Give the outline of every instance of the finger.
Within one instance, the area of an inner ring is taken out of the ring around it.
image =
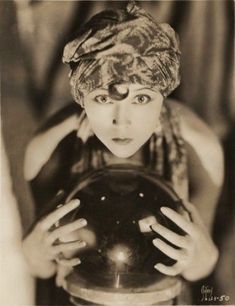
[[[178,250],[173,247],[172,247],[163,241],[157,238],[153,240],[153,243],[158,249],[169,257],[173,259],[178,260],[180,259],[182,254],[181,250]]]
[[[180,247],[186,248],[187,246],[187,239],[183,236],[177,234],[170,230],[158,223],[154,224],[151,227],[155,232],[159,234],[167,240],[177,246]]]
[[[166,207],[161,207],[161,209],[160,209],[163,214],[177,225],[187,233],[190,235],[193,235],[194,231],[194,230],[193,226],[191,222],[187,220],[182,216],[181,215],[170,208]]]
[[[166,275],[173,276],[175,276],[181,273],[182,272],[181,269],[177,263],[175,265],[171,266],[167,266],[163,264],[159,263],[154,266],[155,270],[156,269],[162,273]]]
[[[72,242],[66,243],[64,243],[53,246],[51,251],[54,256],[56,256],[56,255],[64,252],[73,250],[82,248],[86,246],[86,243],[84,241],[80,241],[81,240]]]
[[[82,261],[78,258],[74,258],[70,259],[59,259],[57,262],[61,265],[67,267],[72,267],[80,264],[81,262]]]
[[[191,214],[190,212],[186,207],[183,202],[181,202],[183,206],[183,209],[179,211],[180,215],[182,215],[186,220],[191,221],[192,221]]]
[[[62,202],[65,194],[64,189],[63,191],[62,189],[58,191],[53,199],[46,205],[45,209],[41,210],[43,211],[39,213],[37,218],[34,222],[32,226],[33,227],[35,227],[37,223],[42,223],[42,219],[43,221],[45,217],[46,216],[52,212],[55,209],[56,205],[57,205]]]
[[[199,225],[204,225],[201,217],[196,207],[191,203],[187,201],[184,201],[183,203],[190,213],[192,218],[193,222]]]
[[[57,239],[61,238],[66,235],[70,233],[87,225],[87,221],[84,219],[79,219],[75,221],[66,225],[60,227],[56,229],[48,235],[48,242],[51,244]]]
[[[72,266],[67,266],[59,264],[58,265],[58,266],[56,278],[56,284],[58,287],[62,287],[63,286],[66,284],[65,279],[66,276],[72,272],[73,268]]]
[[[41,226],[42,226],[44,230],[48,230],[59,220],[67,214],[79,206],[80,202],[78,199],[75,199],[73,200],[59,208],[50,214],[42,221],[41,222]]]

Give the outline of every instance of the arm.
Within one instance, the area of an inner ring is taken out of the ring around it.
[[[81,116],[72,108],[69,107],[62,110],[51,118],[36,135],[29,144],[26,150],[24,167],[25,179],[30,183],[36,205],[36,209],[37,213],[45,215],[45,211],[47,211],[46,216],[42,219],[38,220],[32,230],[23,241],[23,250],[32,275],[42,278],[48,278],[54,275],[57,270],[57,266],[55,259],[58,254],[65,245],[54,246],[54,243],[58,237],[54,239],[53,237],[48,244],[48,236],[55,235],[56,231],[50,232],[50,227],[44,228],[43,224],[47,223],[47,219],[51,218],[50,216],[57,213],[57,211],[49,213],[48,209],[52,199],[61,187],[65,186],[68,176],[68,170],[71,165],[73,155],[74,145],[77,138],[76,134]],[[80,246],[79,242],[67,244],[68,248],[77,248]],[[69,227],[71,231],[82,224],[78,222]],[[59,209],[66,212],[69,205],[66,205]],[[62,236],[62,227],[58,232]],[[50,222],[49,226],[54,226]],[[54,209],[57,205],[53,205]],[[61,201],[61,199],[56,200]]]
[[[174,275],[181,274],[186,279],[190,281],[194,281],[205,277],[211,273],[218,259],[218,251],[210,236],[209,231],[211,227],[215,210],[223,179],[223,157],[221,148],[216,138],[207,126],[194,114],[186,108],[177,104],[173,104],[181,113],[182,120],[181,123],[182,133],[185,140],[188,152],[188,165],[190,185],[190,200],[193,204],[185,202],[185,205],[191,213],[192,220],[187,220],[180,214],[168,208],[161,207],[162,213],[186,232],[185,236],[178,235],[159,224],[154,225],[153,229],[168,241],[180,249],[176,249],[160,239],[154,239],[153,244],[169,257],[176,260],[176,264],[170,267],[159,263],[154,268],[167,275]]]
[[[188,169],[190,189],[190,193],[189,197],[191,202],[195,205],[208,229],[212,230],[213,221],[217,203],[222,187],[224,176],[224,171],[223,154],[221,146],[217,138],[207,125],[195,114],[187,108],[178,104],[181,114],[181,128],[183,136],[186,142],[186,147],[188,154]]]
[[[17,199],[14,193],[12,183],[12,178],[10,174],[10,167],[4,145],[2,137],[1,138],[1,176],[2,178],[0,184],[2,192],[1,195],[1,223],[0,227],[1,245],[1,279],[0,284],[1,292],[0,305],[32,305],[34,300],[34,282],[29,272],[22,253],[21,245],[22,231],[21,220],[18,207]]]
[[[40,132],[33,138],[26,149],[24,167],[24,171],[25,179],[29,181],[35,178],[40,171],[43,166],[51,157],[52,153],[61,141],[64,138],[70,133],[76,129],[78,125],[77,118],[76,114],[73,114],[60,123],[46,130],[47,131]]]

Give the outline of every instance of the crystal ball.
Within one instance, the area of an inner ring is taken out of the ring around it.
[[[152,230],[151,224],[159,223],[178,234],[185,235],[184,231],[159,211],[162,206],[168,207],[180,213],[187,213],[182,201],[171,186],[153,172],[135,166],[115,165],[93,171],[79,178],[67,197],[66,202],[76,198],[80,199],[80,206],[61,220],[61,224],[66,224],[80,218],[84,218],[88,221],[86,226],[69,234],[65,241],[83,240],[87,243],[85,247],[69,254],[64,253],[65,257],[77,257],[81,258],[81,264],[75,267],[72,271],[90,286],[108,288],[137,288],[141,286],[148,286],[166,277],[154,268],[155,263],[162,263],[168,265],[172,265],[176,262],[167,256],[154,246],[152,240],[157,237],[165,241],[165,239]]]

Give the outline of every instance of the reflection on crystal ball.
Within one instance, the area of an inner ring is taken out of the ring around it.
[[[184,206],[175,192],[162,180],[153,173],[134,166],[116,165],[94,171],[78,180],[68,196],[66,202],[74,198],[80,198],[80,206],[63,219],[64,224],[84,217],[88,223],[85,228],[73,232],[67,240],[85,240],[87,245],[84,249],[80,249],[74,256],[78,256],[81,260],[81,264],[74,268],[73,273],[76,273],[90,284],[97,287],[114,288],[135,288],[153,283],[162,279],[164,275],[154,269],[154,265],[160,262],[171,266],[176,262],[165,255],[153,245],[152,240],[157,237],[163,239],[151,229],[151,225],[158,222],[177,233],[184,235],[183,231],[161,213],[160,208],[165,205],[179,212],[184,212]]]
[[[131,259],[132,252],[130,248],[128,246],[121,244],[117,244],[112,248],[107,250],[107,258],[113,262],[119,269],[126,264],[128,264]]]

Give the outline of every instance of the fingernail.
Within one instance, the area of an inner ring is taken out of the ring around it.
[[[63,204],[60,204],[56,206],[57,209],[63,206]]]
[[[161,207],[160,209],[162,213],[167,213],[168,211],[168,207]]]
[[[80,247],[85,247],[86,246],[86,242],[85,241],[81,241],[83,242],[80,242]]]
[[[158,244],[160,241],[161,240],[157,238],[156,237],[153,241],[154,244]]]
[[[154,268],[157,269],[161,267],[161,264],[158,264],[154,265]]]
[[[73,205],[78,206],[80,204],[80,200],[78,199],[73,199]]]
[[[78,240],[77,240],[74,245],[73,248],[78,248],[79,249],[85,247],[85,245],[84,241]]]
[[[87,226],[87,221],[85,219],[81,218],[82,219],[79,219],[80,224],[85,226],[86,224]]]
[[[81,261],[78,257],[76,260],[76,264],[80,264],[81,262]]]

